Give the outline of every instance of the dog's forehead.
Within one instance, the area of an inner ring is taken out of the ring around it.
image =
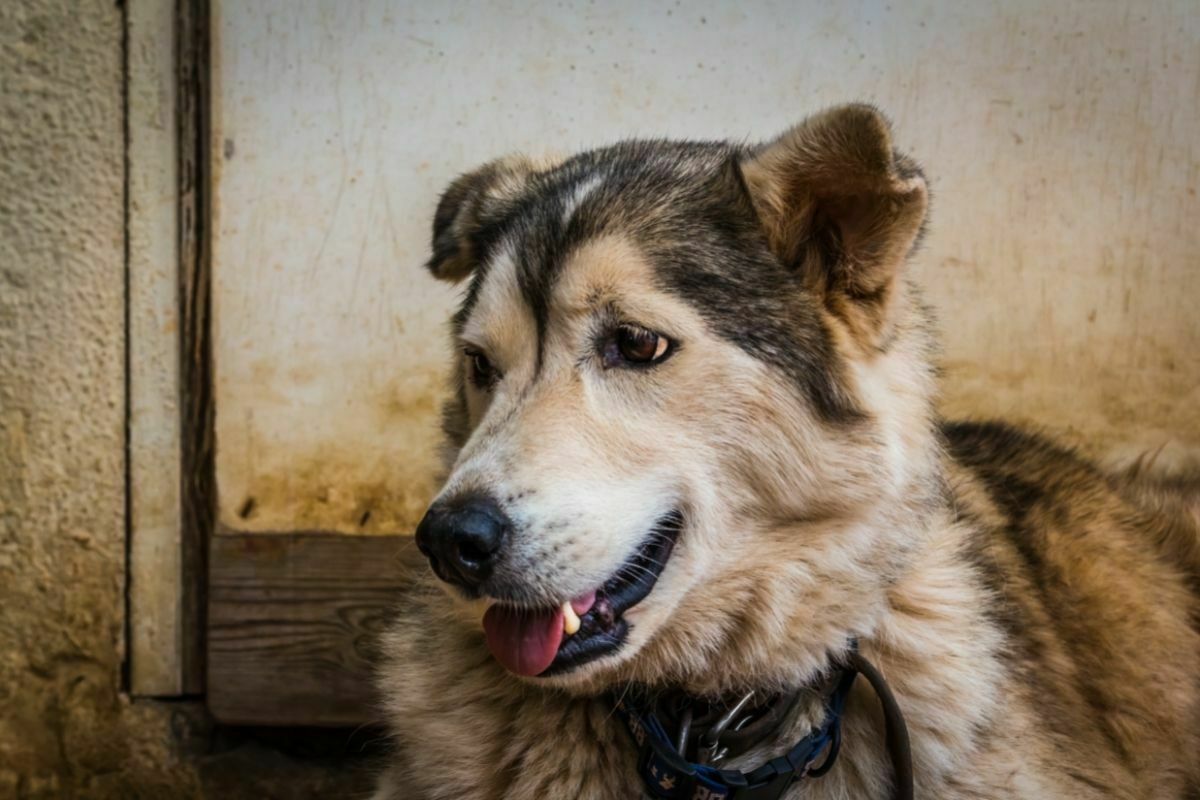
[[[460,333],[486,326],[489,319],[507,314],[530,314],[540,334],[546,327],[558,285],[566,279],[577,288],[579,271],[597,271],[610,284],[616,283],[613,267],[624,264],[627,278],[650,265],[654,251],[668,249],[672,241],[695,238],[698,218],[715,216],[702,208],[724,200],[715,180],[735,152],[721,143],[631,142],[579,155],[532,179],[525,191],[482,228],[473,247],[480,259],[458,319]]]

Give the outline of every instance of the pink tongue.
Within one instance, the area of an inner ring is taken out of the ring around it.
[[[546,670],[554,660],[563,637],[563,614],[562,609],[520,610],[494,603],[485,613],[483,623],[488,649],[498,662],[513,673],[524,676],[536,676]],[[596,594],[594,590],[571,600],[572,609],[581,617],[595,605]]]
[[[487,646],[494,658],[504,667],[515,674],[532,677],[544,672],[554,660],[563,636],[563,614],[561,608],[550,610],[527,610],[515,609],[498,603],[488,607],[483,619]]]

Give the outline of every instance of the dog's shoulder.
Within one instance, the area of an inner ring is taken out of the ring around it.
[[[1122,472],[1106,470],[1084,455],[1042,433],[1001,422],[942,422],[941,432],[945,448],[954,463],[948,471],[963,507],[989,518],[990,528],[1000,524],[1027,546],[1035,546],[1047,531],[1054,531],[1056,544],[1087,544],[1101,549],[1092,557],[1100,557],[1111,548],[1122,547],[1163,563],[1181,575],[1195,590],[1200,579],[1200,471],[1159,475],[1140,461]]]
[[[1110,764],[1150,779],[1157,769],[1164,775],[1198,750],[1194,719],[1200,708],[1200,636],[1192,568],[1167,546],[1196,536],[1149,504],[1136,502],[1126,478],[1105,471],[1078,452],[1043,435],[999,422],[942,424],[954,509],[972,533],[963,544],[975,572],[988,589],[990,615],[1006,632],[1005,654],[1020,691],[1041,716],[1044,735],[1056,741],[1054,748],[1072,750],[1078,763]]]
[[[1102,473],[1095,465],[1075,450],[1039,432],[998,421],[944,421],[941,425],[941,432],[948,451],[957,462],[969,468],[985,481],[994,496],[1006,503],[1025,503],[1050,495],[1085,490],[1102,478]]]

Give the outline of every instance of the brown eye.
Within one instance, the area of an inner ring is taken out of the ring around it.
[[[479,389],[485,389],[491,386],[498,379],[499,375],[495,368],[486,355],[480,351],[468,348],[464,351],[470,362],[470,379]]]
[[[606,368],[624,365],[648,365],[663,360],[671,351],[671,342],[665,336],[643,328],[629,325],[621,325],[604,348],[604,364]]]

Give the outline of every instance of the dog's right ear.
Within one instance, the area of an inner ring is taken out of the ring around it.
[[[496,217],[503,208],[525,190],[533,176],[554,166],[554,161],[535,161],[524,156],[514,155],[495,160],[454,180],[441,197],[434,216],[432,236],[432,255],[426,266],[436,278],[456,283],[472,273],[477,265],[477,254],[473,252],[472,239],[487,219]]]
[[[929,201],[925,178],[914,162],[893,149],[890,125],[880,112],[869,106],[856,104],[837,107],[812,116],[774,141],[750,152],[741,165],[745,184],[774,251],[784,264],[798,271],[810,289],[868,343],[878,340],[887,322],[897,280],[922,231]]]

